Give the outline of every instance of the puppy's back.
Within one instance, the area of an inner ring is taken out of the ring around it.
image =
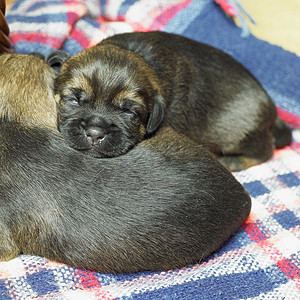
[[[37,128],[26,128],[6,121],[1,124],[4,133],[5,147],[1,148],[0,199],[0,219],[13,235],[16,247],[20,252],[43,256],[78,267],[104,272],[134,272],[144,270],[162,270],[179,267],[199,261],[217,249],[234,233],[249,214],[251,203],[249,195],[231,174],[205,152],[199,156],[188,149],[184,149],[187,140],[172,143],[163,151],[154,145],[171,135],[169,131],[163,131],[151,141],[143,142],[126,155],[110,159],[96,159],[83,155],[68,147],[55,131]]]

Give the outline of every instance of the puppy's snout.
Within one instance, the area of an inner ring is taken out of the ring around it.
[[[105,133],[104,132],[101,128],[97,127],[90,127],[86,129],[86,134],[88,142],[92,145],[94,145],[99,144],[104,137],[105,137]]]
[[[101,116],[92,116],[89,118],[81,120],[80,125],[81,128],[86,138],[88,143],[93,146],[98,145],[103,141],[106,136],[111,134],[116,131],[116,126],[109,120]]]

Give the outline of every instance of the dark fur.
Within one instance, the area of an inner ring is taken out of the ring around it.
[[[0,104],[4,107],[13,109],[8,118],[6,113],[0,117],[0,260],[8,260],[22,253],[39,255],[77,267],[103,272],[135,272],[143,270],[163,270],[179,267],[199,261],[220,247],[239,227],[249,214],[251,203],[249,195],[231,174],[204,149],[187,138],[176,133],[171,129],[165,128],[157,132],[155,136],[144,141],[127,154],[114,158],[101,160],[85,155],[69,147],[57,131],[36,122],[31,122],[32,115],[44,117],[44,113],[40,113],[38,101],[45,101],[32,95],[34,102],[21,96],[24,88],[37,92],[44,91],[47,99],[51,84],[52,74],[42,60],[26,58],[17,55],[10,58],[14,66],[20,65],[28,70],[32,67],[40,72],[29,72],[26,76],[16,68],[13,79],[23,81],[18,90],[10,89],[11,76],[7,76],[9,67],[7,60],[0,56],[0,87],[1,91]],[[23,101],[31,106],[24,110],[21,120],[15,106],[23,106]],[[15,101],[11,103],[13,98],[19,99],[19,103]]]
[[[96,156],[105,157],[116,156],[125,152],[146,136],[152,133],[160,126],[170,126],[177,131],[185,134],[195,141],[204,145],[212,152],[219,156],[220,161],[231,170],[240,170],[265,161],[271,157],[275,146],[279,148],[289,144],[291,140],[291,131],[283,121],[278,119],[276,109],[272,101],[258,82],[242,65],[225,53],[214,48],[177,35],[160,32],[148,32],[146,33],[130,33],[115,35],[104,40],[96,47],[85,50],[71,58],[54,53],[51,57],[59,64],[65,61],[56,82],[56,91],[60,99],[58,123],[61,131],[70,145],[76,149],[84,150]],[[99,138],[92,143],[87,133],[90,127],[98,130]],[[116,100],[115,96],[126,91],[125,95]]]

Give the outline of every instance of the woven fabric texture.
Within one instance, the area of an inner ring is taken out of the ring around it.
[[[180,269],[163,272],[143,272],[136,274],[103,274],[77,269],[39,257],[22,255],[8,262],[0,262],[0,299],[193,299],[300,299],[300,107],[300,57],[252,36],[241,38],[241,29],[211,0],[83,0],[79,1],[33,0],[17,0],[13,6],[7,13],[7,19],[11,32],[10,38],[16,52],[25,53],[37,52],[46,55],[56,49],[63,49],[74,54],[85,48],[93,46],[107,36],[121,32],[159,30],[181,34],[195,40],[207,43],[223,50],[231,55],[248,68],[262,84],[277,105],[279,114],[285,121],[293,127],[293,143],[288,147],[276,151],[273,158],[268,162],[234,174],[237,179],[244,185],[251,195],[253,203],[252,211],[248,219],[233,237],[220,249],[203,262]]]

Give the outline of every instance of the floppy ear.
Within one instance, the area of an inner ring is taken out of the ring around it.
[[[155,96],[154,104],[148,120],[147,126],[146,131],[147,129],[147,134],[152,134],[159,126],[162,122],[164,118],[165,112],[165,101],[163,97],[159,94]]]
[[[46,62],[49,66],[54,67],[61,67],[61,66],[64,62],[68,60],[71,55],[68,53],[62,50],[57,50],[53,52],[46,58]]]

